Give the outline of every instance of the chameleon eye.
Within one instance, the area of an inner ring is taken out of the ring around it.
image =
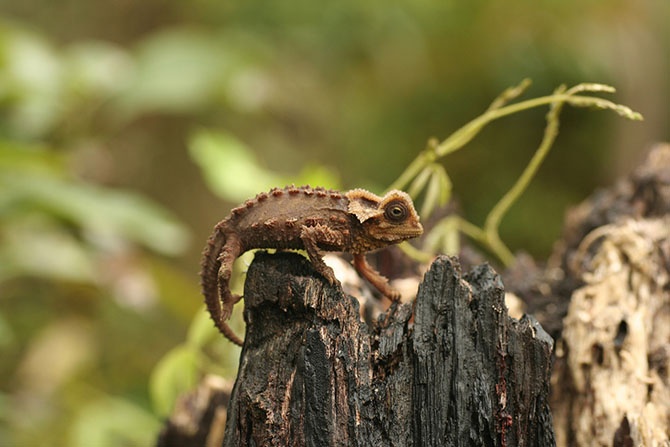
[[[405,220],[408,214],[408,210],[406,205],[402,202],[398,201],[393,201],[386,206],[384,212],[385,218],[391,221],[398,222]]]

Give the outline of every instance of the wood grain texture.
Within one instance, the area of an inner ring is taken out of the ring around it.
[[[358,302],[319,277],[305,258],[288,252],[274,255],[259,253],[249,269],[245,290],[247,330],[237,381],[231,395],[224,445],[367,446],[554,445],[548,401],[548,389],[552,341],[533,319],[513,320],[507,316],[500,279],[489,266],[481,266],[462,276],[457,260],[441,256],[433,264],[419,290],[413,324],[411,304],[397,305],[370,329],[359,319]]]

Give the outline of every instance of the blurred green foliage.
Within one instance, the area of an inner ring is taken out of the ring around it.
[[[484,111],[500,91],[528,76],[535,81],[528,95],[539,96],[562,84],[596,81],[617,86],[617,99],[645,115],[644,124],[629,123],[609,115],[566,109],[561,118],[561,135],[531,188],[504,221],[500,234],[513,250],[524,248],[542,258],[559,232],[564,209],[630,165],[652,141],[669,139],[669,98],[670,4],[663,0],[592,2],[514,1],[385,3],[347,0],[335,3],[179,1],[103,2],[33,0],[0,3],[0,445],[148,446],[175,397],[207,370],[233,377],[239,351],[220,339],[202,309],[197,276],[199,253],[213,225],[238,201],[270,186],[308,182],[331,187],[367,187],[380,193],[435,136],[439,141]],[[463,150],[432,166],[435,173],[446,171],[467,218],[480,223],[497,199],[512,185],[541,139],[545,112],[537,110],[487,128]],[[243,334],[238,311],[233,327]]]
[[[250,148],[226,132],[199,131],[194,134],[189,143],[189,150],[192,158],[202,171],[205,180],[209,188],[219,196],[233,203],[240,203],[246,199],[253,197],[260,191],[268,190],[277,185],[285,185],[292,184],[301,185],[305,184],[318,185],[334,189],[340,189],[338,176],[330,169],[326,167],[312,164],[305,164],[300,171],[291,175],[279,172],[263,167]]]

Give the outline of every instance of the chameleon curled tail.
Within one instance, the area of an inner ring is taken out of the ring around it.
[[[222,263],[220,258],[222,249],[226,244],[226,235],[216,229],[209,238],[202,255],[201,270],[201,282],[202,294],[206,297],[205,302],[209,313],[217,328],[226,338],[237,345],[242,346],[243,342],[234,332],[227,323],[226,321],[230,316],[231,306],[222,307],[220,298],[221,294],[220,289],[224,284],[220,281],[220,270]],[[240,297],[231,295],[234,301],[238,301]],[[225,286],[229,283],[230,275],[228,275],[228,281],[225,281]],[[240,253],[235,254],[231,254],[236,258]]]

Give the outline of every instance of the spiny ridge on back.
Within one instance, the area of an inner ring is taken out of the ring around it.
[[[336,190],[331,189],[327,189],[323,187],[311,187],[308,185],[299,186],[291,185],[280,188],[276,187],[267,192],[258,193],[253,199],[246,200],[241,206],[236,207],[231,210],[231,217],[238,218],[244,215],[246,211],[252,208],[257,204],[273,198],[277,199],[283,197],[288,193],[288,197],[297,196],[301,194],[306,196],[329,197],[334,200],[338,200],[342,198],[343,194]]]

